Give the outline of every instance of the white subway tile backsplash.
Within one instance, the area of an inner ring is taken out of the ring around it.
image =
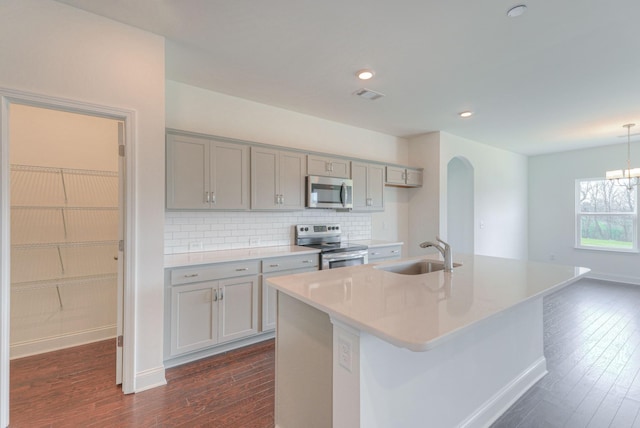
[[[330,210],[306,210],[298,212],[184,212],[165,212],[165,231],[164,238],[165,254],[188,253],[191,245],[192,251],[202,251],[196,246],[191,244],[195,241],[202,243],[202,249],[206,251],[246,248],[256,246],[293,245],[295,238],[294,225],[299,224],[330,223],[339,223],[343,231],[343,239],[356,240],[371,239],[371,215],[366,213],[343,213]]]

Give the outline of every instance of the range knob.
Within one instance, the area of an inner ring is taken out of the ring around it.
[[[337,226],[336,225],[335,230],[338,230],[339,228],[339,226]]]
[[[301,232],[305,230],[304,229],[303,227],[300,227],[300,230]]]
[[[305,227],[304,230],[307,231],[309,230],[308,227]]]

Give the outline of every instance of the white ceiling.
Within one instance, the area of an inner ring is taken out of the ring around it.
[[[180,82],[396,136],[409,136],[438,130],[524,154],[536,154],[626,142],[623,123],[640,121],[640,0],[527,0],[528,12],[517,18],[506,18],[506,11],[519,0],[111,0],[58,0],[66,3],[166,37],[166,78]],[[372,102],[352,95],[361,86],[386,94],[384,98]],[[377,76],[364,84],[353,75],[360,68],[373,68]],[[475,116],[461,120],[456,113],[473,109]]]

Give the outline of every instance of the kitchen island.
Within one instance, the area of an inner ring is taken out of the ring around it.
[[[277,428],[312,427],[352,428],[357,427],[486,427],[547,372],[543,350],[542,297],[586,275],[589,269],[480,256],[463,256],[454,261],[463,263],[451,272],[438,271],[415,275],[396,272],[416,273],[410,268],[426,262],[424,257],[272,278],[268,281],[278,292],[276,347],[276,424]]]

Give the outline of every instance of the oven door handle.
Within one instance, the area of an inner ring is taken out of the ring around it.
[[[323,255],[322,257],[324,261],[331,262],[339,260],[348,260],[353,259],[362,258],[367,254],[365,253],[341,253],[343,254],[332,256],[327,256]]]

